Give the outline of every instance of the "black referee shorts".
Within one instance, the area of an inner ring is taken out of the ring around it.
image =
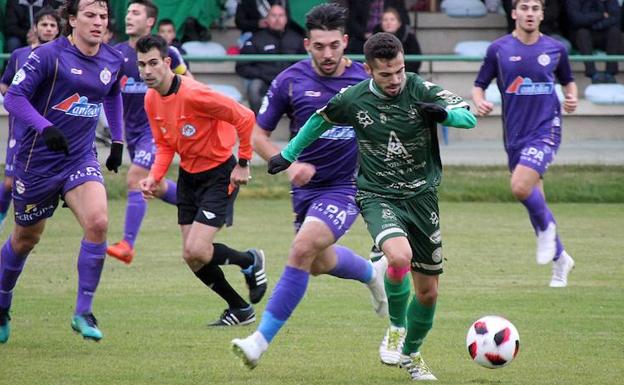
[[[197,173],[188,173],[180,167],[177,188],[178,225],[188,225],[196,221],[214,227],[220,228],[225,224],[230,227],[233,222],[233,207],[238,191],[238,187],[233,187],[230,183],[230,175],[236,164],[236,160],[234,156],[213,169]]]

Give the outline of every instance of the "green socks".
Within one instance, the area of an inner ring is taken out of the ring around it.
[[[416,296],[413,296],[411,301],[407,309],[407,333],[402,353],[406,355],[413,353],[418,352],[428,331],[432,328],[435,311],[435,304],[431,307],[427,307],[420,303]]]
[[[389,280],[387,276],[384,276],[384,280],[385,288],[388,300],[389,313],[391,324],[397,327],[406,327],[406,318],[407,306],[410,294],[410,283],[409,274],[404,277],[402,281],[398,283]]]

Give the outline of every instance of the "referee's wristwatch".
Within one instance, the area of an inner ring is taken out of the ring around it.
[[[238,165],[241,167],[248,167],[249,165],[249,160],[247,159],[238,159]]]

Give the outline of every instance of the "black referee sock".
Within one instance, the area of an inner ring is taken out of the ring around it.
[[[254,258],[252,254],[245,251],[243,252],[235,250],[223,244],[217,243],[213,243],[214,250],[212,259],[210,264],[219,265],[225,265],[232,264],[237,265],[243,269],[247,268],[254,263]]]
[[[246,308],[250,305],[234,290],[226,279],[220,267],[212,264],[206,264],[199,270],[194,273],[204,284],[210,288],[228,303],[228,307],[236,309]]]

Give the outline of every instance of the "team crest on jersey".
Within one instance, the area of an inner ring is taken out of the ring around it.
[[[356,117],[358,121],[358,122],[364,129],[368,126],[373,124],[373,121],[368,112],[369,111],[361,110],[359,112],[358,110]]]
[[[386,160],[388,160],[399,156],[404,158],[409,157],[409,154],[404,146],[394,131],[390,131],[389,138],[387,146]]]
[[[528,77],[524,78],[519,75],[507,88],[505,92],[509,94],[524,95],[539,95],[552,94],[554,91],[554,83],[550,82],[534,82]]]
[[[15,183],[17,193],[19,194],[23,194],[26,190],[24,183],[21,180],[17,179]]]
[[[91,118],[95,118],[99,117],[100,111],[100,104],[93,103],[89,103],[88,98],[75,93],[71,96],[67,98],[59,103],[53,106],[52,109],[64,112],[65,114],[74,116]]]
[[[539,55],[537,59],[538,63],[544,67],[550,64],[551,62],[550,56],[548,54],[544,53],[540,55]]]
[[[124,76],[120,79],[121,91],[122,93],[135,94],[144,94],[147,92],[148,88],[144,82],[140,80],[136,80],[132,77]]]
[[[196,133],[196,129],[193,125],[189,124],[185,124],[182,128],[182,135],[186,137],[190,137],[192,136]]]
[[[105,67],[100,73],[100,79],[103,84],[106,85],[111,81],[112,75],[111,71],[107,68]]]

